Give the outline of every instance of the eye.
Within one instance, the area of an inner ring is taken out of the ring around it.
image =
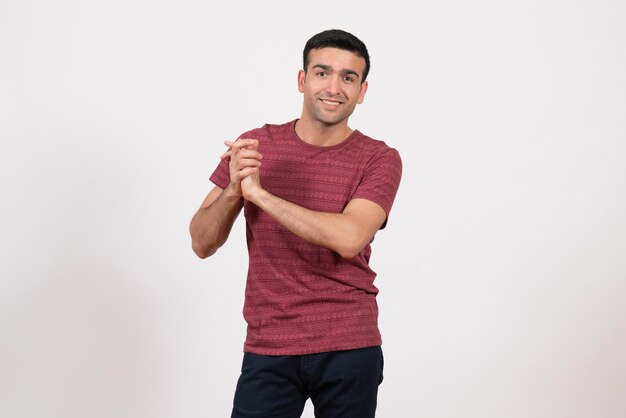
[[[351,76],[345,76],[344,79],[344,81],[350,83],[354,82],[354,78]]]
[[[328,74],[324,71],[320,71],[315,74],[320,77],[324,77]]]

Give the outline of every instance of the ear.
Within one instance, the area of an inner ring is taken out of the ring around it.
[[[298,75],[298,89],[300,93],[303,93],[304,91],[304,86],[306,74],[305,74],[304,70],[299,70]]]
[[[366,81],[365,81],[361,84],[361,88],[357,101],[357,103],[360,104],[363,102],[365,94],[367,90],[368,86],[368,82]]]

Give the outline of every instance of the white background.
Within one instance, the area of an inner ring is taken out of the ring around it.
[[[241,313],[247,260],[242,217],[238,220],[228,243],[211,259],[198,260],[191,250],[187,223],[212,185],[207,180],[224,148],[222,142],[266,122],[279,124],[298,117],[302,106],[296,80],[305,41],[320,30],[337,27],[353,32],[367,44],[373,61],[368,94],[349,125],[398,149],[404,160],[404,176],[387,229],[378,234],[373,246],[386,365],[379,398],[378,417],[479,418],[610,418],[626,416],[626,9],[624,1],[543,1],[333,2],[241,2],[114,0],[106,2],[5,0],[0,7],[0,416],[8,418],[47,418],[228,417],[241,360],[245,326]]]

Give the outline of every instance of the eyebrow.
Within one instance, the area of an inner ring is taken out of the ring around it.
[[[312,67],[313,68],[319,68],[326,71],[330,72],[334,71],[332,66],[327,65],[323,64],[317,64]],[[348,75],[353,75],[357,77],[358,78],[360,78],[360,76],[356,71],[349,69],[344,69],[341,74]]]

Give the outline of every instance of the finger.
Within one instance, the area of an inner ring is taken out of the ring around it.
[[[224,141],[224,144],[229,147],[233,149],[239,149],[244,148],[249,146],[253,146],[253,147],[258,145],[258,140],[254,139],[240,139],[234,142],[232,141]]]
[[[240,169],[246,167],[259,167],[261,164],[261,162],[255,159],[239,159],[237,163],[237,167]]]
[[[220,155],[220,159],[223,160],[229,160],[236,154],[241,159],[262,159],[263,157],[261,154],[256,151],[250,150],[242,150],[236,153],[230,150]]]
[[[264,157],[258,151],[254,150],[247,149],[243,149],[238,152],[238,157],[241,158],[248,158],[261,159]]]
[[[256,173],[258,169],[257,167],[246,167],[238,172],[239,178],[241,180],[247,177]]]

